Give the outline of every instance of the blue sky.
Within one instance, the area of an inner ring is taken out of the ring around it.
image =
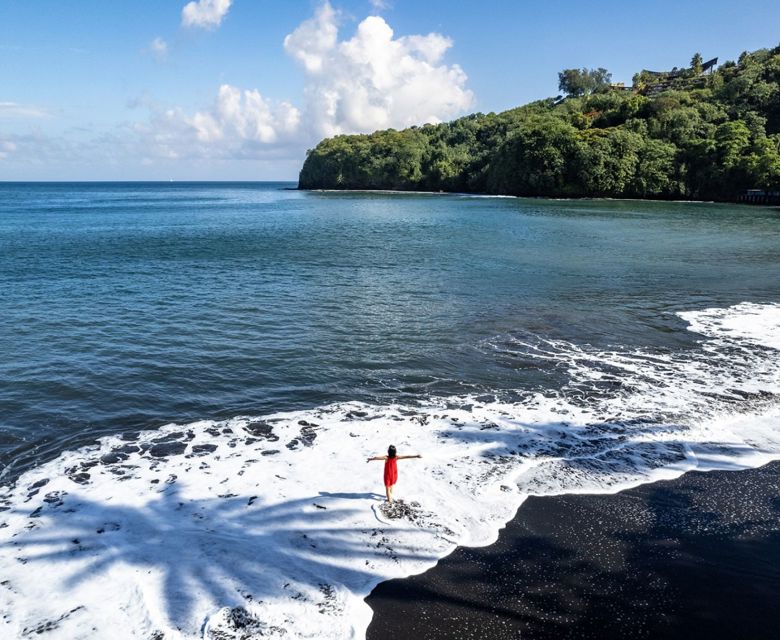
[[[312,0],[196,0],[185,10],[186,0],[73,0],[0,0],[0,180],[295,179],[306,150],[326,135],[449,119],[473,111],[498,111],[557,93],[557,71],[572,66],[605,66],[615,79],[629,82],[634,71],[686,65],[696,50],[707,58],[734,59],[743,51],[779,44],[780,2],[765,0],[745,2],[558,2],[425,0],[331,0],[330,4]]]

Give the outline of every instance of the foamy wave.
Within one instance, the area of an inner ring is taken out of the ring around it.
[[[711,308],[699,311],[682,312],[677,314],[689,323],[690,330],[714,338],[737,339],[774,348],[780,350],[780,305],[744,303],[726,309],[720,308]]]
[[[362,600],[379,581],[422,572],[458,545],[490,544],[527,496],[574,492],[612,492],[693,469],[742,468],[763,464],[780,454],[780,366],[776,352],[780,318],[777,305],[745,305],[680,314],[703,339],[698,348],[680,352],[594,349],[558,341],[504,337],[489,344],[508,358],[535,359],[539,365],[563,369],[569,380],[564,387],[509,403],[473,397],[448,398],[419,407],[342,404],[309,411],[201,422],[103,439],[98,446],[65,453],[0,490],[0,507],[5,508],[0,526],[0,628],[6,637],[23,637],[44,629],[51,638],[237,638],[247,634],[291,638],[363,638],[372,613]],[[381,462],[365,463],[365,457],[381,453],[391,441],[404,453],[422,453],[422,460],[401,460],[398,493],[406,504],[394,517],[381,511]]]

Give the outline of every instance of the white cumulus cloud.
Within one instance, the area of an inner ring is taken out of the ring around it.
[[[50,113],[38,106],[0,101],[0,169],[23,175],[42,166],[58,167],[65,173],[85,167],[145,166],[153,176],[155,169],[208,172],[208,167],[227,167],[231,161],[250,159],[274,176],[291,175],[299,168],[306,151],[323,137],[343,133],[362,133],[390,127],[398,128],[448,120],[467,112],[474,103],[464,70],[445,59],[454,42],[440,33],[397,36],[382,16],[369,15],[346,33],[338,12],[327,1],[283,40],[284,51],[301,67],[304,98],[301,104],[274,99],[257,89],[221,83],[211,104],[191,109],[161,104],[148,95],[128,102],[128,107],[146,109],[148,114],[123,123],[101,134],[74,130],[52,135],[37,131],[4,134],[2,128],[13,119],[47,117]],[[186,25],[206,27],[218,25],[230,7],[230,0],[201,0],[188,3],[181,14]],[[169,52],[168,42],[158,36],[143,51],[162,58]]]
[[[142,140],[145,153],[162,158],[175,159],[190,157],[214,157],[225,158],[258,157],[298,142],[301,116],[300,111],[288,102],[275,102],[263,97],[258,90],[243,90],[228,84],[223,84],[219,89],[215,102],[211,107],[189,114],[181,108],[157,109],[152,105],[153,112],[151,122],[136,125],[135,130]]]
[[[232,0],[193,0],[184,6],[182,10],[182,25],[186,27],[214,28],[220,25],[222,20],[227,13],[232,3]]]
[[[321,135],[362,132],[391,127],[397,128],[449,119],[466,111],[473,103],[473,93],[466,88],[467,76],[457,64],[449,65],[442,60],[453,41],[441,34],[415,35],[396,38],[392,29],[381,16],[369,16],[360,23],[353,38],[338,41],[338,16],[327,1],[316,12],[315,16],[303,23],[285,39],[285,50],[301,64],[306,75],[306,120],[313,124],[315,132]]]
[[[212,106],[192,113],[179,108],[162,109],[150,104],[152,119],[136,127],[147,153],[170,159],[190,157],[265,157],[283,152],[300,157],[305,149],[323,137],[343,133],[362,133],[390,127],[397,128],[443,121],[460,115],[473,105],[473,94],[466,86],[467,76],[458,65],[445,63],[444,57],[453,44],[450,38],[437,33],[397,37],[382,16],[370,16],[360,22],[352,36],[339,40],[339,13],[326,1],[318,7],[312,17],[301,24],[284,39],[284,50],[303,69],[305,102],[302,106],[267,98],[255,89],[244,89],[223,83]]]
[[[284,39],[284,47],[288,54],[300,63],[308,74],[317,74],[322,72],[328,54],[338,45],[338,29],[336,12],[329,3],[324,3],[316,12],[314,17],[305,21]]]
[[[268,144],[276,143],[297,131],[300,121],[300,111],[288,102],[273,103],[264,97],[256,90],[242,90],[224,83],[219,89],[217,99],[213,109],[195,114],[188,122],[194,127],[199,142],[209,142],[221,140],[227,137]]]

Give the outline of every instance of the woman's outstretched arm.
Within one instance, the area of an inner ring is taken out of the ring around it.
[[[422,456],[418,454],[416,455],[411,455],[397,456],[397,459],[408,459],[421,458]]]
[[[381,461],[386,460],[387,456],[376,456],[372,457],[367,458],[367,462],[374,461]]]

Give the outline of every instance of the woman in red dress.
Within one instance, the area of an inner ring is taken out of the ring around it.
[[[384,482],[386,491],[387,501],[392,502],[393,489],[398,477],[397,465],[397,461],[403,459],[421,458],[421,455],[415,455],[397,456],[395,445],[389,445],[387,456],[376,456],[368,458],[367,462],[380,460],[385,461],[384,470]]]

